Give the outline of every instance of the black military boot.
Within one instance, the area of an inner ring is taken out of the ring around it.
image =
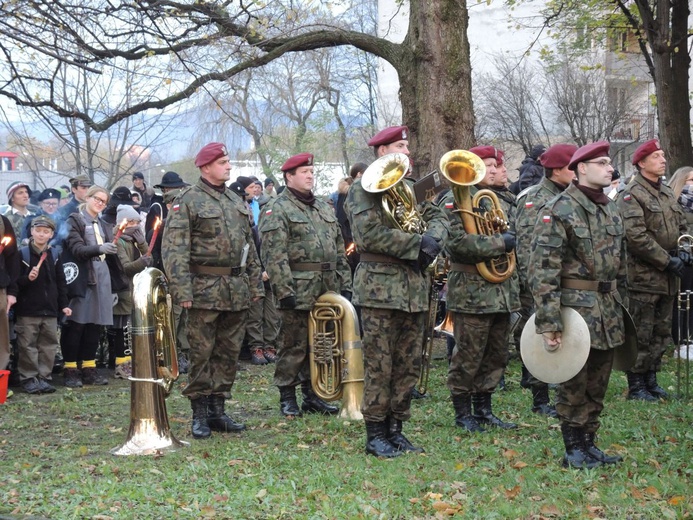
[[[626,372],[628,384],[628,392],[627,399],[632,400],[638,400],[652,402],[658,400],[650,393],[645,385],[645,374],[641,374],[630,372]]]
[[[564,423],[560,425],[566,451],[563,458],[562,464],[564,468],[587,469],[591,469],[600,466],[601,462],[594,458],[588,453],[584,444],[584,434],[582,428],[574,428]]]
[[[208,400],[207,395],[196,399],[191,399],[191,406],[193,413],[192,426],[191,430],[194,438],[202,439],[211,437],[211,430],[208,424]]]
[[[453,395],[451,396],[455,412],[455,424],[460,427],[472,432],[484,432],[485,430],[479,423],[476,418],[472,414],[472,406],[471,401],[472,399],[470,394],[464,394],[460,395]]]
[[[318,397],[313,390],[310,382],[304,380],[301,385],[303,400],[301,407],[302,411],[306,413],[318,413],[326,415],[336,415],[339,411],[339,407],[331,405]]]
[[[478,423],[482,425],[490,425],[505,429],[516,429],[517,427],[516,423],[505,422],[493,414],[491,401],[492,395],[491,393],[476,393],[472,395],[472,400],[474,407],[474,416]]]
[[[402,452],[424,453],[425,451],[423,448],[415,446],[405,437],[402,431],[403,422],[393,417],[389,417],[389,427],[387,436],[387,440],[397,449]]]
[[[532,412],[550,417],[556,418],[557,414],[556,409],[550,403],[548,384],[539,384],[531,387],[533,397]]]
[[[649,370],[644,376],[645,387],[649,393],[657,399],[666,399],[669,397],[667,392],[657,383],[657,372],[654,370]]]
[[[385,421],[381,422],[365,421],[367,436],[366,449],[366,453],[379,457],[390,458],[396,457],[404,453],[391,444],[387,438],[387,432],[388,428]]]
[[[225,412],[225,397],[222,395],[215,394],[208,397],[208,415],[207,422],[211,430],[225,432],[239,432],[246,429],[245,425],[237,422],[230,418]]]
[[[594,459],[604,464],[615,464],[620,462],[624,459],[619,455],[612,456],[607,455],[595,445],[595,440],[596,434],[592,433],[584,432],[584,445],[587,453]]]
[[[285,386],[283,387],[279,387],[280,395],[280,410],[283,415],[289,417],[300,417],[303,415],[301,410],[299,409],[296,397],[295,388],[294,386]]]
[[[521,379],[520,384],[521,388],[527,389],[531,388],[530,379],[530,373],[524,365],[523,363],[521,366]]]

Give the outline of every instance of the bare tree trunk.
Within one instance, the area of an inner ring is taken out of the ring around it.
[[[389,60],[398,72],[400,83],[400,94],[403,112],[403,123],[409,126],[411,132],[410,141],[414,163],[414,176],[419,177],[435,169],[441,156],[449,150],[459,148],[468,149],[474,145],[474,115],[471,96],[471,70],[469,45],[467,37],[468,15],[465,3],[454,0],[421,0],[410,2],[410,16],[408,33],[401,47],[401,56]]]

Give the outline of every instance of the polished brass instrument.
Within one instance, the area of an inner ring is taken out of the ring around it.
[[[361,179],[361,184],[364,190],[371,193],[382,193],[382,207],[389,220],[399,229],[406,232],[420,234],[426,230],[426,225],[417,208],[417,202],[411,188],[403,180],[410,166],[408,157],[401,153],[392,153],[384,156],[376,160],[365,170]]]
[[[470,234],[492,235],[505,232],[509,229],[509,224],[497,196],[492,190],[484,189],[478,191],[472,199],[469,187],[477,184],[483,180],[486,169],[482,159],[471,152],[464,150],[450,150],[440,159],[439,168],[442,174],[451,184],[456,206],[464,225],[465,231]],[[475,264],[483,278],[492,283],[501,283],[511,277],[516,265],[515,252],[511,251],[489,260]]]
[[[166,450],[173,451],[188,444],[176,439],[170,430],[165,401],[179,375],[171,298],[167,290],[167,283],[164,274],[156,268],[147,268],[133,278],[133,309],[131,317],[132,359],[130,426],[126,441],[121,447],[111,451],[116,455],[146,455]]]
[[[339,417],[346,419],[362,420],[361,403],[363,398],[364,372],[363,358],[358,316],[354,307],[345,297],[333,292],[327,292],[319,297],[310,313],[308,329],[309,351],[309,360],[312,388],[316,395],[327,402],[343,399]]]

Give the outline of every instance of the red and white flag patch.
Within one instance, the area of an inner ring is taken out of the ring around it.
[[[532,203],[534,202],[526,202],[525,204],[525,208],[532,208],[534,204]]]
[[[446,202],[445,205],[445,209],[453,209],[454,207],[454,203],[452,202]]]
[[[550,223],[551,221],[551,216],[548,215],[544,215],[542,218],[542,222],[546,224]]]
[[[269,216],[270,215],[272,214],[272,209],[268,209],[267,211],[266,209],[265,215]]]
[[[176,212],[179,211],[180,207],[180,205],[178,204],[174,204],[172,207],[172,211]]]
[[[626,201],[630,201],[632,197],[631,196],[630,194],[626,194],[625,196],[624,194],[623,200]]]

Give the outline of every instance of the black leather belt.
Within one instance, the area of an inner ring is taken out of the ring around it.
[[[293,271],[332,271],[336,270],[336,262],[299,262],[297,263],[290,263],[290,269]]]
[[[602,293],[609,293],[617,289],[617,281],[599,281],[575,279],[561,278],[561,287],[563,288],[579,290],[592,291]]]
[[[240,276],[244,272],[244,268],[240,267],[224,267],[210,266],[194,265],[190,264],[189,267],[191,273],[198,274],[212,275],[223,276]]]

